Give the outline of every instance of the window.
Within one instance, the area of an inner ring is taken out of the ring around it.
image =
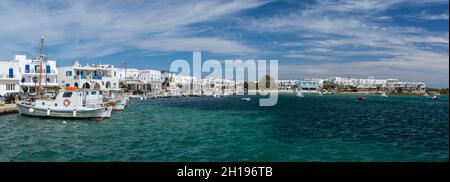
[[[66,76],[72,76],[72,71],[66,71]]]
[[[6,90],[11,91],[11,90],[15,90],[15,84],[6,84]]]
[[[65,83],[65,87],[70,87],[70,84],[68,82],[66,85]]]
[[[91,94],[92,95],[96,95],[97,94],[96,91],[92,91]]]
[[[72,96],[72,92],[64,92],[63,95],[64,98],[70,98]]]

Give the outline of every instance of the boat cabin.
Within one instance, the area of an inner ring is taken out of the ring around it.
[[[49,108],[58,108],[56,107],[65,108],[88,107],[101,105],[103,102],[103,94],[102,92],[97,90],[88,89],[78,90],[80,89],[67,88],[66,90],[59,92],[55,100],[40,100],[36,101],[36,106],[39,106]]]

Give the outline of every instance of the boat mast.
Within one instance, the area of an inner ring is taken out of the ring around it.
[[[42,73],[43,57],[43,46],[44,36],[41,36],[41,42],[40,53],[40,57],[39,74],[39,78],[37,92],[37,99],[41,99],[41,94],[42,90],[41,86],[42,82],[41,84],[42,78]]]

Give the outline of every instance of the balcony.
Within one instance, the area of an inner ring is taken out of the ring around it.
[[[1,74],[0,77],[1,80],[20,80],[19,76],[13,75]]]
[[[38,83],[37,82],[35,83],[31,81],[32,82],[20,82],[20,85],[23,86],[30,86],[34,87],[36,85],[37,87]],[[46,86],[59,86],[59,84],[55,82],[47,82],[47,83],[43,81],[41,84],[45,87]]]
[[[35,70],[33,69],[27,70],[25,69],[23,74],[39,74],[39,70]],[[42,71],[42,74],[47,74],[45,73],[52,74],[56,74],[55,70],[50,70],[48,73],[44,68]]]
[[[101,80],[102,78],[102,76],[100,75],[96,75],[92,76],[92,79],[97,80]]]

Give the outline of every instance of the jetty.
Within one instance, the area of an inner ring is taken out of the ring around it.
[[[16,104],[3,104],[5,105],[0,105],[0,115],[5,114],[13,113],[17,113],[18,111],[15,105]]]

